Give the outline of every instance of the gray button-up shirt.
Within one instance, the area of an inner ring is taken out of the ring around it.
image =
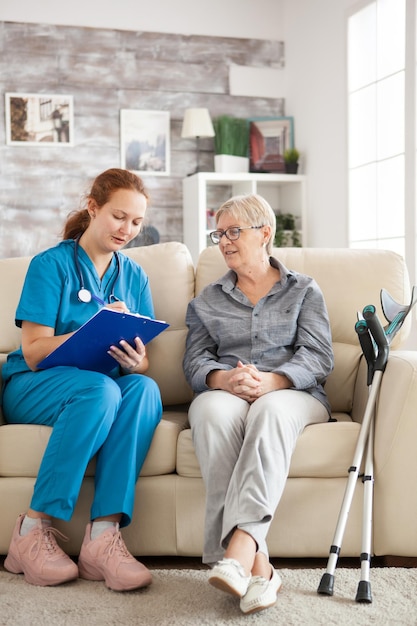
[[[189,329],[184,360],[184,370],[186,378],[195,393],[200,393],[207,390],[206,378],[210,371],[217,369],[231,369],[237,366],[237,362],[252,363],[261,371],[272,372],[287,376],[293,384],[294,389],[307,391],[322,402],[330,413],[330,407],[322,385],[334,366],[330,326],[326,307],[321,290],[313,278],[289,270],[274,257],[270,257],[270,264],[280,270],[281,280],[274,285],[268,294],[255,305],[236,287],[236,273],[230,270],[220,279],[206,287],[188,306],[186,322]]]

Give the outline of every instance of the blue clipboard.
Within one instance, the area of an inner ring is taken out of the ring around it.
[[[121,312],[106,308],[102,308],[71,336],[37,365],[38,369],[46,369],[57,366],[72,366],[80,369],[96,371],[107,374],[119,365],[107,352],[111,345],[116,345],[123,339],[134,345],[134,338],[139,337],[146,344],[168,327],[169,323],[134,314]]]

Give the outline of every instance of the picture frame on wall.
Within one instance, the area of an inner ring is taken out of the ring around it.
[[[67,147],[73,145],[74,118],[73,107],[73,99],[72,95],[54,94],[16,93],[5,93],[6,143],[12,146],[50,146],[54,144],[58,147]]]
[[[165,176],[170,175],[170,115],[169,111],[147,110],[121,109],[120,114],[121,149],[121,167],[132,171],[140,175]]]
[[[250,162],[249,164],[250,172],[259,173],[285,173],[284,151],[294,147],[294,122],[293,117],[287,116],[283,117],[258,117],[249,119],[249,152]]]

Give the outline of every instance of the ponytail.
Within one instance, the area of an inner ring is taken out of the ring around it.
[[[119,189],[124,189],[136,191],[144,196],[149,201],[149,195],[144,186],[142,179],[128,170],[116,168],[111,168],[98,175],[94,181],[90,192],[86,197],[87,202],[93,200],[98,208],[100,208],[109,201],[112,194]],[[81,236],[89,226],[91,219],[86,207],[80,210],[72,211],[69,215],[63,230],[63,239],[75,239]]]

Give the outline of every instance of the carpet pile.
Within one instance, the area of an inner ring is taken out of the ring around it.
[[[318,569],[282,569],[283,586],[276,605],[269,610],[247,616],[240,612],[238,600],[210,586],[207,582],[207,571],[203,569],[153,569],[153,583],[149,588],[125,593],[111,592],[102,583],[79,580],[59,587],[45,588],[28,585],[21,576],[10,574],[1,567],[0,572],[0,626],[131,626],[199,626],[284,625],[368,626],[373,624],[395,626],[412,626],[417,624],[417,569],[403,568],[376,568],[371,570],[371,581],[373,602],[369,604],[356,603],[355,598],[360,571],[353,568],[341,568],[336,570],[334,596],[318,596],[316,592],[323,570]]]

